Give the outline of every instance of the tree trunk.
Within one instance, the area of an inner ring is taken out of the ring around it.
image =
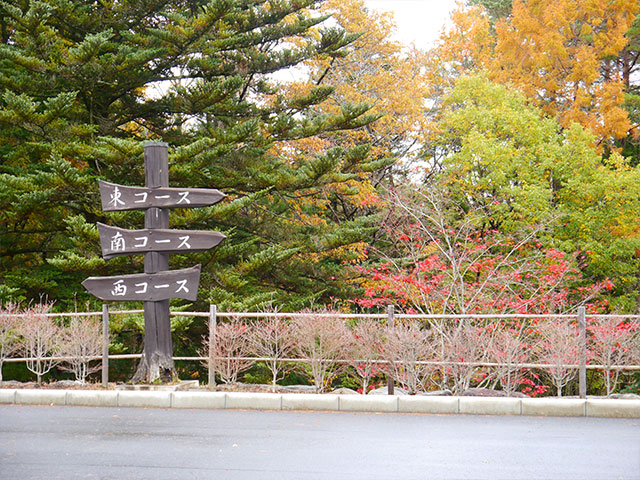
[[[279,370],[278,372],[278,361],[274,353],[274,357],[271,360],[270,367],[272,375],[272,385],[275,387],[277,384]]]

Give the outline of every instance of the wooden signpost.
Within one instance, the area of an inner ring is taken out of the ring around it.
[[[178,270],[169,270],[169,253],[200,252],[213,248],[226,238],[222,233],[210,231],[169,230],[169,208],[192,208],[213,205],[226,197],[223,193],[215,189],[173,188],[168,187],[168,146],[165,142],[145,143],[145,187],[134,187],[118,185],[100,180],[99,185],[103,211],[117,211],[145,209],[145,229],[129,230],[98,223],[103,257],[107,260],[120,255],[145,254],[145,272],[140,274],[87,278],[82,284],[91,293],[104,301],[144,301],[145,333],[143,354],[132,382],[172,381],[175,375],[169,313],[169,299],[178,298],[194,301],[197,295],[200,275],[200,265],[190,268]]]

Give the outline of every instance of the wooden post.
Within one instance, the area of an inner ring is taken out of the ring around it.
[[[208,384],[209,390],[216,385],[215,378],[215,372],[213,364],[213,357],[215,353],[216,346],[215,342],[215,338],[217,327],[217,306],[213,304],[210,305],[209,322],[209,341],[208,376]]]
[[[159,301],[144,301],[145,330],[143,355],[133,378],[133,382],[155,381],[159,379],[164,383],[172,382],[175,375],[175,370],[169,311],[169,299]],[[145,144],[144,150],[145,172],[145,187],[168,187],[169,183],[168,170],[168,144],[164,142],[150,142]],[[145,229],[169,229],[169,212],[164,209],[153,207],[147,209],[145,213]],[[145,254],[145,273],[150,274],[168,270],[169,266],[169,254],[161,252],[150,252]]]
[[[394,380],[391,374],[393,370],[393,366],[390,361],[389,367],[390,371],[388,372],[387,377],[388,395],[394,395]],[[388,321],[388,327],[393,327],[394,323],[394,305],[389,305],[387,309]]]
[[[103,343],[102,356],[102,385],[104,388],[108,388],[109,368],[109,308],[108,304],[102,304],[102,323],[103,327],[102,334],[103,332],[102,339]]]
[[[586,377],[586,359],[587,353],[586,330],[586,310],[584,306],[580,306],[578,309],[578,314],[579,340],[580,344],[579,349],[579,395],[581,399],[586,399],[587,392]]]

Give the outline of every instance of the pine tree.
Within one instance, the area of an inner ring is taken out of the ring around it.
[[[246,0],[110,2],[85,3],[76,0],[0,1],[0,22],[3,42],[0,48],[0,281],[3,296],[35,297],[45,292],[62,307],[75,297],[87,298],[78,285],[86,276],[141,272],[141,257],[120,257],[106,264],[100,257],[95,221],[141,229],[141,213],[105,214],[100,211],[96,178],[129,185],[143,185],[143,140],[162,140],[170,143],[170,181],[173,186],[218,188],[228,194],[230,200],[217,206],[172,214],[172,227],[223,231],[228,237],[224,245],[208,253],[173,258],[172,268],[202,262],[201,302],[214,302],[228,308],[251,308],[269,298],[295,306],[310,298],[337,295],[339,285],[330,278],[340,263],[324,254],[362,237],[372,219],[358,218],[339,226],[326,211],[327,221],[317,225],[297,223],[289,198],[320,198],[328,185],[344,184],[371,166],[363,165],[366,147],[339,147],[299,157],[273,149],[275,143],[346,129],[362,128],[376,118],[364,104],[349,104],[329,115],[310,108],[327,100],[334,89],[320,86],[298,96],[284,96],[272,74],[315,56],[341,57],[356,36],[337,28],[320,28],[317,36],[306,35],[310,28],[321,25],[326,18],[313,13],[318,0]],[[299,252],[317,254],[313,261]]]

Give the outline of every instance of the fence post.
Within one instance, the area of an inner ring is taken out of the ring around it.
[[[109,307],[106,303],[102,305],[102,348],[102,386],[105,388],[108,388],[109,368]]]
[[[388,395],[394,395],[394,380],[392,375],[393,367],[392,363],[390,361],[389,366],[389,371],[387,377]],[[387,309],[388,321],[388,327],[393,327],[394,323],[394,305],[389,305]]]
[[[578,309],[578,317],[579,339],[580,344],[579,351],[579,395],[581,399],[585,399],[587,394],[586,375],[586,359],[587,353],[586,330],[586,310],[584,306],[580,306]]]
[[[215,372],[213,362],[213,356],[215,353],[215,338],[217,326],[217,306],[213,304],[210,305],[209,320],[209,341],[208,350],[209,354],[208,363],[208,388],[210,389],[216,385],[215,378]]]

